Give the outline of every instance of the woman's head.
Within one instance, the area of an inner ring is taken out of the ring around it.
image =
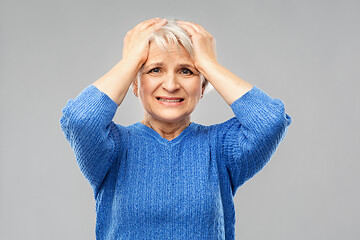
[[[198,102],[203,95],[208,82],[195,67],[192,58],[193,52],[191,40],[187,32],[177,25],[175,21],[168,20],[168,23],[152,35],[149,47],[148,58],[139,71],[138,76],[133,85],[133,90],[140,99],[147,116],[162,122],[171,122],[186,121],[195,108]]]
[[[150,38],[150,42],[154,42],[166,53],[169,49],[169,43],[175,45],[178,49],[182,46],[188,52],[191,57],[193,57],[193,45],[190,36],[184,29],[177,25],[176,20],[178,19],[167,19],[167,23],[163,26],[157,31],[152,34]],[[200,76],[203,85],[205,89],[204,95],[211,91],[213,88],[211,84],[204,77],[200,72]],[[139,80],[142,68],[141,68],[137,75],[137,80]]]

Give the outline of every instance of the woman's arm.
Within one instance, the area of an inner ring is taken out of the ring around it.
[[[102,77],[82,91],[75,99],[70,99],[62,111],[63,115],[60,120],[60,124],[63,131],[75,154],[80,169],[93,188],[95,198],[108,172],[111,168],[113,164],[126,147],[127,135],[126,129],[120,125],[116,125],[112,120],[116,112],[117,108],[121,103],[126,94],[131,83],[140,68],[142,63],[147,57],[147,53],[148,39],[151,32],[158,28],[164,23],[156,19],[151,19],[139,24],[126,35],[123,54],[123,59]]]
[[[262,90],[254,86],[251,90],[232,103],[231,107],[235,115],[235,117],[222,124],[218,125],[218,135],[219,137],[218,144],[221,151],[221,158],[224,162],[229,172],[230,178],[234,195],[237,188],[251,178],[266,165],[287,133],[288,128],[292,121],[291,117],[285,112],[284,103],[279,99],[272,98]]]
[[[92,84],[93,85],[106,94],[119,106],[122,102],[125,97],[128,90],[132,82],[136,77],[136,75],[139,70],[141,66],[139,68],[139,63],[135,61],[131,61],[130,59],[123,59],[115,65],[111,70]]]
[[[112,120],[118,107],[116,103],[110,99],[107,95],[100,91],[94,85],[89,85],[75,98],[68,101],[66,105],[62,110],[63,115],[60,120],[61,129],[74,152],[78,164],[81,171],[90,184],[93,189],[95,198],[107,173],[122,150],[127,145],[122,142],[126,140],[126,134],[123,128],[116,126]]]
[[[216,62],[208,62],[200,66],[199,71],[203,73],[204,77],[208,80],[227,103],[230,107],[234,101],[238,99],[242,96],[247,92],[253,88],[253,85],[237,76]]]
[[[121,61],[114,66],[110,71],[93,83],[93,85],[106,94],[119,106],[122,102],[131,84],[136,77],[137,73],[146,61],[148,56],[149,40],[151,33],[157,30],[166,23],[165,19],[154,18],[140,23],[127,33],[124,40],[123,57]]]
[[[233,110],[235,117],[222,124],[217,125],[218,147],[221,153],[220,158],[226,166],[229,173],[232,186],[233,194],[235,194],[237,188],[263,168],[270,159],[279,144],[286,135],[288,127],[291,123],[291,119],[289,115],[285,113],[285,107],[281,100],[272,98],[260,89],[238,77],[217,63],[216,56],[214,38],[201,26],[194,23],[182,21],[177,22],[182,27],[190,34],[194,48],[194,63],[196,67],[215,88]]]

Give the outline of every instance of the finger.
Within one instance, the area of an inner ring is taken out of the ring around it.
[[[204,28],[203,28],[199,25],[195,23],[187,21],[178,21],[178,23],[192,26],[196,31],[201,32],[205,31],[206,32]]]
[[[137,28],[139,30],[144,30],[157,23],[161,21],[161,19],[159,18],[153,18],[155,19],[150,19],[140,24]]]
[[[212,35],[204,29],[201,25],[189,22],[186,22],[182,25],[187,25],[193,27],[193,29],[195,29],[198,33],[199,34],[203,36],[208,38],[213,39]]]
[[[150,33],[155,32],[159,29],[168,22],[167,21],[166,19],[162,19],[160,20],[157,22],[156,22],[152,25],[148,26],[148,28],[143,30],[145,34],[149,34]]]
[[[149,19],[140,23],[136,25],[133,29],[140,30],[146,29],[148,27],[160,20],[160,18],[156,17],[158,18],[155,18]]]
[[[147,25],[147,27],[145,27],[142,29],[141,29],[142,31],[151,32],[157,31],[159,29],[165,24],[167,23],[167,20],[165,19],[161,19],[157,20],[151,24]]]
[[[199,24],[196,24],[199,28],[205,32],[207,32],[205,28]]]
[[[165,24],[167,23],[167,19],[160,19],[160,20],[156,22],[151,26],[148,28],[152,28],[152,30],[159,28]]]
[[[197,32],[194,28],[194,27],[189,24],[183,23],[178,23],[178,25],[188,32],[191,37],[192,37],[197,34]]]
[[[133,27],[133,29],[138,28],[145,24],[154,20],[158,18],[152,18],[154,19],[149,19],[145,21],[139,23]]]

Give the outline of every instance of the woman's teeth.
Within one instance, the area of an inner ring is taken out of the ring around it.
[[[180,102],[183,100],[181,99],[171,100],[159,98],[159,101],[164,102]]]

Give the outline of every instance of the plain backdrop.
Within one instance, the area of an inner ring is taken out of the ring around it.
[[[12,240],[23,239],[95,239],[95,203],[91,187],[79,170],[74,154],[60,127],[61,110],[69,99],[73,99],[86,87],[110,70],[121,59],[124,35],[139,22],[156,17],[177,18],[198,23],[215,37],[219,63],[237,75],[258,87],[274,98],[284,101],[286,111],[293,119],[287,135],[266,167],[238,190],[234,199],[236,211],[236,239],[266,240],[341,239],[360,239],[360,162],[360,144],[359,129],[360,117],[359,96],[360,64],[359,1],[299,0],[194,1],[119,1],[34,0],[2,1],[0,8],[1,25],[0,48],[1,75],[0,192],[0,239]],[[222,122],[234,116],[230,108],[215,90],[203,97],[192,116],[192,121],[207,125]],[[113,121],[126,126],[142,120],[143,111],[139,101],[130,92],[118,109]]]

